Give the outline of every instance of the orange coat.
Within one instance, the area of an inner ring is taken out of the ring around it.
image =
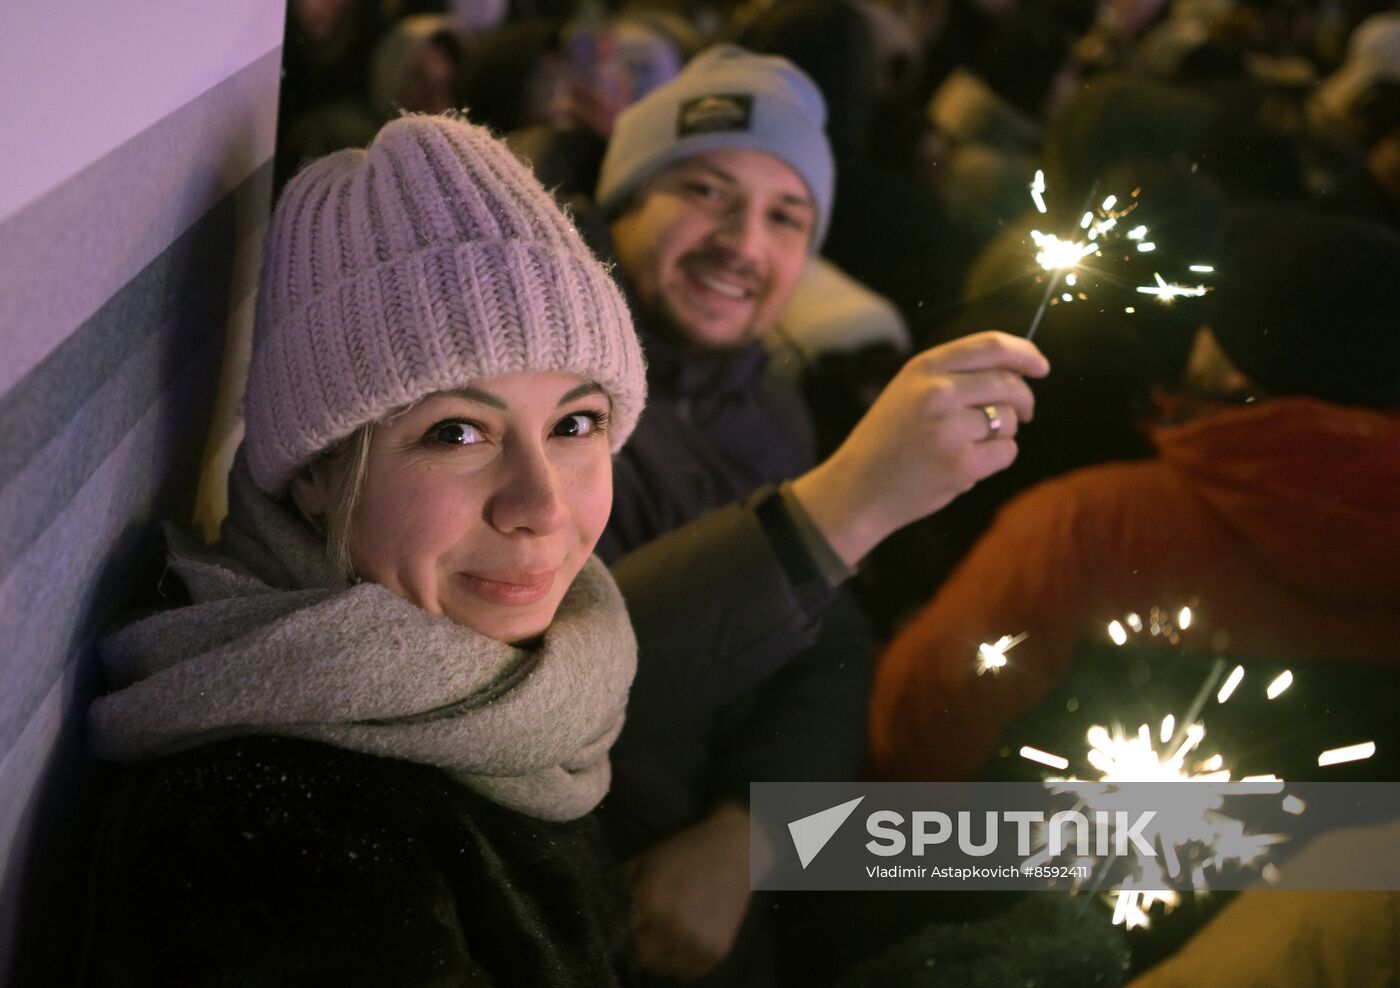
[[[1005,725],[1038,702],[1064,673],[1079,641],[1104,638],[1108,621],[1197,601],[1191,640],[1200,647],[1277,659],[1396,661],[1400,649],[1400,416],[1297,398],[1280,398],[1212,414],[1156,433],[1157,459],[1088,468],[1036,487],[1009,504],[928,606],[897,636],[879,664],[872,700],[871,755],[877,779],[961,779],[976,773],[997,751]],[[975,675],[979,643],[1026,632],[999,675]]]

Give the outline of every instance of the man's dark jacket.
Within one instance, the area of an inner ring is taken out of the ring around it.
[[[807,413],[795,389],[766,370],[766,356],[759,344],[723,355],[692,353],[640,327],[648,362],[648,403],[635,431],[616,461],[614,510],[598,552],[610,563],[628,602],[639,640],[639,665],[621,738],[613,750],[614,779],[603,817],[618,850],[626,856],[701,819],[720,799],[746,800],[750,781],[852,779],[862,766],[871,645],[854,604],[825,578],[805,545],[787,501],[774,487],[813,466],[813,436]]]

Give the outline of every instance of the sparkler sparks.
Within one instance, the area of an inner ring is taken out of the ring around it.
[[[1046,188],[1044,174],[1042,170],[1036,170],[1032,184],[1031,182],[1030,190],[1033,202],[1039,212],[1044,215],[1047,211],[1047,207],[1043,197]]]
[[[1161,858],[1139,857],[1130,862],[1136,876],[1111,893],[1114,899],[1114,922],[1130,929],[1149,925],[1154,906],[1169,910],[1180,902],[1180,894],[1169,889],[1167,878],[1178,879],[1188,867],[1194,885],[1204,889],[1206,872],[1228,864],[1255,865],[1279,838],[1272,834],[1247,834],[1242,822],[1223,810],[1224,791],[1219,786],[1183,787],[1186,813],[1151,834],[1149,843],[1160,848]],[[1233,776],[1224,752],[1200,752],[1206,737],[1206,726],[1196,718],[1224,670],[1224,661],[1219,659],[1182,717],[1167,713],[1155,732],[1144,722],[1132,733],[1095,723],[1086,733],[1087,748],[1084,757],[1098,781],[1079,781],[1073,776],[1045,780],[1052,791],[1073,793],[1085,809],[1109,809],[1115,798],[1104,784],[1165,781],[1229,782]],[[1171,612],[1155,606],[1144,617],[1134,612],[1107,625],[1113,643],[1124,646],[1132,635],[1149,634],[1175,644],[1197,618],[1190,604]],[[1022,757],[1060,771],[1068,769],[1068,759],[1027,745],[1019,750]],[[1226,702],[1244,678],[1244,667],[1236,667],[1216,696],[1220,703]],[[1280,793],[1284,782],[1270,773],[1243,778],[1254,786],[1271,785]],[[1303,812],[1300,799],[1285,803],[1288,812]]]
[[[1149,912],[1155,904],[1170,909],[1180,901],[1177,893],[1167,889],[1167,878],[1179,878],[1185,865],[1190,866],[1194,884],[1204,887],[1206,871],[1232,863],[1251,865],[1263,858],[1280,835],[1246,833],[1243,823],[1222,809],[1227,790],[1217,786],[1183,788],[1171,824],[1145,828],[1142,836],[1161,850],[1160,860],[1142,855],[1133,862],[1139,876],[1115,890],[1115,922],[1130,928],[1150,925]],[[1081,806],[1090,811],[1112,810],[1121,798],[1114,786],[1103,783],[1170,781],[1227,782],[1232,778],[1223,754],[1215,752],[1188,768],[1188,760],[1207,735],[1202,723],[1190,723],[1180,740],[1168,730],[1176,721],[1170,717],[1163,721],[1163,747],[1156,747],[1149,725],[1143,723],[1134,734],[1094,724],[1085,735],[1089,744],[1086,760],[1100,775],[1095,783],[1072,778],[1046,780],[1051,791],[1076,795]],[[1282,781],[1271,777],[1250,777],[1257,785],[1240,793],[1259,795],[1282,791]],[[1027,746],[1021,749],[1021,756],[1052,767],[1067,760]]]
[[[1160,273],[1154,272],[1155,286],[1137,286],[1136,291],[1140,293],[1154,296],[1163,304],[1169,304],[1179,297],[1201,297],[1207,293],[1208,289],[1205,285],[1188,286],[1167,283]],[[1151,245],[1143,244],[1138,249],[1146,249]]]
[[[1007,664],[1006,652],[1013,648],[1027,638],[1027,633],[1023,633],[1013,636],[1006,635],[1001,637],[994,643],[983,643],[979,645],[976,666],[976,671],[979,676],[989,671],[995,674]]]
[[[1061,280],[1070,288],[1077,286],[1076,272],[1093,257],[1109,257],[1103,252],[1114,239],[1132,241],[1138,253],[1150,253],[1156,251],[1156,244],[1148,239],[1148,226],[1140,224],[1125,232],[1118,230],[1120,221],[1137,209],[1141,189],[1135,189],[1119,209],[1119,196],[1111,194],[1103,198],[1096,208],[1092,208],[1096,192],[1090,191],[1075,234],[1066,237],[1033,229],[1030,235],[1035,248],[1034,261],[1045,273],[1045,289],[1026,334],[1026,339],[1032,339],[1049,305],[1089,299],[1084,291],[1058,291]],[[1169,305],[1179,298],[1201,297],[1208,289],[1203,285],[1190,286],[1169,283],[1159,274],[1154,274],[1156,285],[1138,287],[1136,291],[1156,297],[1160,304]],[[1047,215],[1045,172],[1038,170],[1029,186],[1031,197],[1037,211]],[[1204,264],[1191,265],[1192,272],[1211,273],[1214,267]],[[1126,315],[1136,312],[1132,307],[1124,307]],[[1077,231],[1086,231],[1083,240]]]
[[[1035,256],[1035,260],[1045,271],[1066,272],[1075,268],[1083,258],[1098,252],[1100,248],[1098,244],[1078,241],[1064,240],[1053,234],[1045,234],[1038,230],[1031,230],[1031,238],[1039,249]]]
[[[1028,745],[1021,748],[1019,754],[1028,760],[1062,771],[1068,769],[1070,763],[1067,759],[1061,756],[1046,752]]]
[[[1245,674],[1244,666],[1236,666],[1221,688],[1217,696],[1217,701],[1222,704],[1228,701],[1228,700],[1243,679]]]
[[[1088,867],[1073,890],[1093,895],[1103,890],[1113,905],[1113,922],[1131,929],[1150,925],[1153,908],[1173,909],[1192,888],[1203,894],[1212,871],[1226,876],[1238,869],[1252,869],[1271,883],[1281,882],[1281,871],[1268,859],[1285,834],[1250,833],[1231,799],[1241,796],[1267,796],[1277,811],[1297,816],[1309,809],[1304,800],[1286,791],[1284,779],[1273,772],[1242,773],[1238,758],[1207,746],[1203,711],[1242,695],[1251,702],[1276,700],[1294,685],[1294,673],[1286,669],[1245,689],[1246,669],[1218,657],[1186,708],[1128,730],[1113,718],[1089,726],[1081,756],[1069,751],[1063,755],[1024,743],[1018,755],[1048,769],[1042,780],[1048,791],[1077,799],[1073,811],[1091,819],[1106,820],[1131,805],[1130,782],[1210,782],[1215,785],[1173,786],[1171,810],[1135,824],[1129,838],[1144,841],[1156,852],[1106,852],[1107,842],[1100,842],[1098,856],[1085,856],[1085,844],[1078,845],[1079,859],[1063,843],[1063,833],[1044,823],[1034,853],[1022,864],[1027,868],[1057,859]],[[1107,629],[1115,645],[1126,645],[1136,634],[1179,645],[1188,627],[1197,635],[1210,631],[1210,614],[1197,614],[1193,603],[1171,610],[1156,607],[1109,622]],[[1352,763],[1376,756],[1376,742],[1368,740],[1323,751],[1316,757],[1319,767]],[[1004,637],[980,648],[1001,655],[1015,641]],[[1089,770],[1077,777],[1071,765],[1079,761]],[[1078,700],[1070,700],[1064,710],[1078,711]],[[1122,841],[1124,822],[1112,840]]]
[[[1367,759],[1374,755],[1376,751],[1376,746],[1374,742],[1366,742],[1329,750],[1323,752],[1318,756],[1317,765],[1323,767]]]
[[[1119,859],[1116,867],[1128,866],[1132,873],[1113,890],[1114,923],[1131,928],[1150,925],[1150,912],[1158,905],[1170,911],[1181,899],[1169,886],[1187,876],[1194,888],[1205,890],[1207,872],[1233,866],[1261,869],[1269,881],[1278,881],[1278,870],[1266,860],[1272,846],[1284,839],[1280,834],[1252,833],[1224,807],[1224,796],[1281,795],[1280,810],[1296,816],[1308,809],[1303,799],[1284,791],[1285,781],[1272,772],[1234,776],[1234,760],[1221,751],[1201,751],[1208,733],[1199,717],[1213,691],[1219,705],[1231,700],[1246,677],[1244,666],[1235,666],[1220,684],[1227,667],[1224,659],[1219,659],[1182,715],[1167,713],[1155,733],[1147,722],[1130,732],[1117,725],[1093,724],[1087,731],[1083,760],[1093,771],[1087,778],[1048,776],[1043,782],[1051,792],[1076,796],[1078,810],[1097,812],[1115,809],[1121,796],[1118,783],[1172,781],[1214,782],[1224,785],[1182,787],[1169,821],[1157,820],[1140,833],[1160,854]],[[1124,646],[1132,635],[1149,634],[1177,645],[1180,633],[1198,622],[1190,604],[1172,612],[1153,606],[1145,617],[1133,612],[1107,625],[1113,643]],[[1360,761],[1376,755],[1376,742],[1366,741],[1321,752],[1316,763],[1323,767]],[[1025,744],[1019,756],[1058,772],[1069,772],[1071,759]],[[1294,675],[1287,669],[1271,679],[1264,693],[1271,702],[1292,686]],[[1042,847],[1024,864],[1043,863],[1052,856],[1042,833]],[[1078,891],[1096,891],[1114,872],[1100,871],[1093,885],[1079,884]],[[1116,868],[1111,858],[1104,867]]]

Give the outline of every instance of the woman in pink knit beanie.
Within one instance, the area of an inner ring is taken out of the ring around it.
[[[591,552],[611,509],[611,457],[631,432],[645,399],[643,362],[626,307],[611,279],[530,172],[486,132],[452,117],[404,117],[385,126],[368,150],[343,151],[309,165],[284,191],[267,235],[246,404],[246,438],[230,479],[230,514],[213,551],[170,532],[170,570],[188,604],[133,623],[104,642],[103,662],[111,690],[89,713],[94,754],[124,766],[105,820],[103,875],[86,961],[93,983],[609,985],[626,979],[630,946],[625,887],[590,814],[609,786],[608,750],[620,729],[637,650],[619,590]]]

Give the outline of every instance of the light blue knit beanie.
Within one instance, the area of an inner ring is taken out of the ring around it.
[[[679,75],[619,114],[601,168],[595,200],[607,215],[616,215],[643,181],[670,164],[699,153],[734,147],[763,151],[789,164],[804,181],[817,207],[817,222],[810,246],[811,253],[818,251],[828,228],[834,192],[835,170],[831,149],[825,133],[826,107],[819,90],[809,77],[785,58],[754,54],[735,45],[714,46],[693,59]]]

